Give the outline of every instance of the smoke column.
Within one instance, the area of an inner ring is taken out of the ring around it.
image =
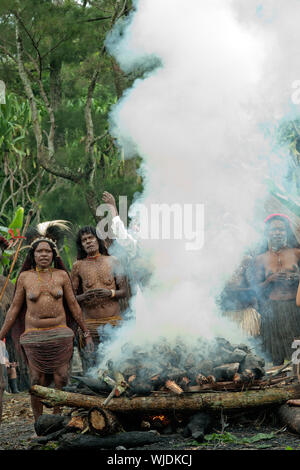
[[[107,41],[107,46],[125,72],[140,68],[148,69],[159,60],[161,64],[135,82],[113,109],[111,131],[124,151],[127,159],[137,154],[143,158],[143,171],[145,190],[140,200],[150,211],[153,204],[204,204],[204,247],[198,250],[186,250],[186,240],[141,240],[141,247],[150,253],[154,269],[153,281],[133,302],[137,320],[137,327],[129,321],[118,333],[106,356],[117,358],[122,341],[141,344],[161,336],[171,340],[179,334],[191,341],[199,335],[209,339],[219,335],[233,342],[244,340],[241,333],[234,325],[220,316],[215,298],[237,266],[245,249],[253,245],[261,235],[263,203],[267,195],[265,179],[277,157],[272,148],[272,139],[267,139],[264,131],[266,127],[271,135],[279,120],[292,111],[290,100],[291,84],[297,78],[296,65],[290,66],[288,50],[294,51],[299,43],[298,38],[290,50],[291,38],[299,37],[298,16],[300,2],[295,0],[289,2],[266,0],[262,2],[250,1],[211,0],[207,2],[194,0],[140,0],[135,3],[135,10],[127,22],[117,25]],[[280,162],[280,172],[284,165]]]

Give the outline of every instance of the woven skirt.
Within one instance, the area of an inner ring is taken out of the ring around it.
[[[20,342],[25,352],[30,367],[44,374],[53,374],[58,369],[64,365],[70,363],[73,352],[73,343],[74,333],[69,327],[58,327],[49,329],[31,330],[25,331],[20,338]]]
[[[268,300],[262,304],[260,310],[262,321],[261,329],[262,343],[263,350],[268,354],[275,365],[279,365],[283,363],[285,359],[291,360],[292,353],[295,351],[292,347],[293,340],[300,338],[300,308],[296,306],[295,299],[282,301]]]

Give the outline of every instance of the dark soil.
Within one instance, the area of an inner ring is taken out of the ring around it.
[[[277,421],[275,409],[272,413],[263,411],[251,417],[244,415],[237,417],[223,417],[223,435],[221,431],[221,419],[216,418],[216,424],[211,430],[204,443],[199,443],[191,438],[183,438],[180,433],[174,434],[162,435],[162,442],[142,447],[134,450],[179,450],[300,450],[300,436],[290,432]],[[30,404],[30,395],[26,392],[15,394],[4,394],[3,417],[0,427],[0,450],[31,450],[35,441],[34,436],[34,430],[33,417]],[[56,444],[49,443],[44,446],[44,450],[55,450]],[[45,408],[44,413],[52,413],[51,409]],[[64,412],[68,411],[67,407]]]

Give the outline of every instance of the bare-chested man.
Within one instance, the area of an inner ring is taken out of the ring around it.
[[[89,226],[81,229],[78,233],[76,242],[77,246],[77,262],[74,263],[71,274],[71,278],[77,299],[82,308],[85,320],[93,339],[95,346],[107,339],[101,331],[108,322],[113,326],[117,325],[121,319],[120,312],[120,308],[118,300],[126,296],[125,280],[122,276],[118,275],[116,258],[108,256],[103,241],[98,238],[95,228]],[[92,356],[86,355],[81,343],[81,336],[79,333],[79,350],[82,361],[84,374],[96,361],[96,353]]]
[[[292,231],[288,217],[281,214],[273,214],[266,219],[266,234],[267,244],[262,254],[256,257],[256,282],[260,312],[262,316],[262,338],[265,351],[269,353],[274,365],[281,365],[285,359],[290,359],[293,351],[291,347],[294,339],[300,336],[300,309],[296,304],[296,296],[299,283],[300,246]]]

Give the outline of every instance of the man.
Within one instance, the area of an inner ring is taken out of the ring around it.
[[[291,360],[292,346],[294,339],[300,337],[300,297],[296,306],[296,297],[300,274],[300,246],[292,230],[289,218],[283,214],[271,214],[265,220],[265,228],[266,226],[264,245],[255,261],[255,281],[262,322],[261,334],[263,342],[263,347],[275,366],[282,365],[285,359]]]
[[[77,299],[81,306],[84,316],[85,321],[91,333],[95,346],[107,339],[104,327],[108,324],[115,326],[121,321],[119,299],[126,297],[125,279],[118,272],[118,264],[116,258],[108,256],[103,241],[98,237],[94,227],[88,226],[79,230],[76,241],[77,247],[77,262],[74,263],[71,274],[71,278]],[[78,339],[79,350],[82,361],[83,370],[84,374],[88,369],[96,364],[96,352],[92,355],[86,355],[85,351],[82,344],[82,339],[79,331]]]

